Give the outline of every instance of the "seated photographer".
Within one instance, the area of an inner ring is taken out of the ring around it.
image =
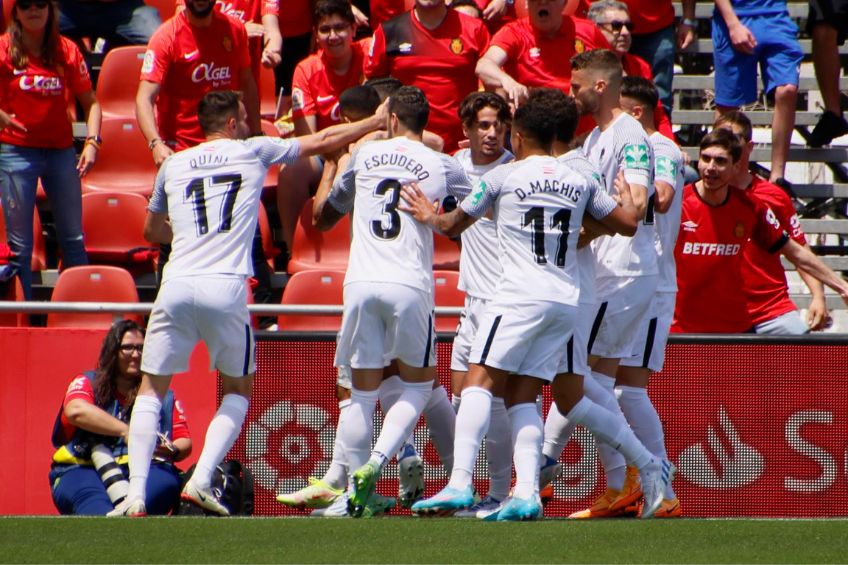
[[[123,319],[112,326],[104,339],[96,370],[77,375],[69,385],[54,426],[52,441],[56,448],[49,477],[54,504],[61,514],[106,515],[126,497],[128,486],[128,460],[127,451],[128,421],[141,380],[140,368],[144,338],[143,329],[133,321]],[[149,514],[168,514],[179,504],[180,474],[174,463],[187,457],[193,448],[186,421],[180,405],[170,391],[163,402],[159,429],[160,443],[155,452],[148,481],[146,507]]]

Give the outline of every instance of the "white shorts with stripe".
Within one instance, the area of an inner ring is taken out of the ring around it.
[[[247,306],[246,283],[242,276],[223,276],[181,277],[167,279],[161,286],[154,304],[145,339],[145,347],[141,368],[143,372],[155,375],[170,375],[187,371],[189,367],[189,359],[197,343],[201,340],[205,342],[210,358],[210,366],[229,376],[238,377],[255,372],[255,346]]]
[[[470,353],[474,340],[476,334],[487,305],[489,301],[485,299],[477,298],[466,294],[464,307],[453,343],[451,365],[451,370],[456,371],[467,371]]]
[[[495,297],[488,305],[480,323],[469,358],[472,363],[489,366],[521,375],[536,377],[550,382],[554,378],[566,352],[566,346],[573,333],[578,310],[577,306],[542,301],[500,302]]]
[[[603,358],[621,359],[631,355],[635,343],[639,336],[640,322],[649,310],[658,282],[658,275],[650,275],[617,279],[616,291],[599,300],[598,312],[593,323],[589,340],[589,350],[591,354]],[[599,290],[599,296],[604,296]]]
[[[574,331],[573,335],[566,347],[566,351],[561,361],[557,374],[564,373],[570,373],[588,376],[591,370],[588,363],[588,344],[591,331],[599,306],[595,303],[579,303]]]
[[[390,283],[357,282],[345,285],[343,294],[344,310],[334,363],[336,367],[346,365],[355,369],[381,369],[393,359],[399,359],[404,363],[413,367],[428,367],[436,365],[435,336],[433,321],[433,298],[430,294],[406,285]]]
[[[665,351],[673,317],[677,293],[673,291],[670,292],[656,292],[649,311],[640,323],[639,333],[630,357],[621,360],[621,365],[626,366],[647,368],[654,372],[663,370]]]

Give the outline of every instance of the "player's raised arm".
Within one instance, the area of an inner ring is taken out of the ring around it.
[[[365,135],[373,131],[386,128],[387,118],[388,98],[378,108],[375,115],[356,122],[331,126],[313,134],[297,138],[300,145],[300,156],[309,156],[332,152],[358,140]]]
[[[456,237],[475,222],[477,218],[470,215],[459,207],[448,213],[442,215],[438,213],[440,205],[439,201],[430,202],[429,200],[415,183],[403,186],[401,194],[403,202],[397,209],[409,213],[414,219],[451,238]]]

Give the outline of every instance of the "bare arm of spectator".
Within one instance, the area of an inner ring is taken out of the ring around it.
[[[367,16],[355,5],[351,2],[351,7],[354,17],[356,27],[362,27],[367,28],[369,25],[369,20]]]
[[[262,54],[261,61],[264,66],[270,68],[275,67],[280,64],[282,57],[283,39],[279,27],[279,20],[277,16],[272,14],[266,14],[262,16],[262,23],[264,30],[264,48]]]
[[[476,74],[488,90],[502,89],[505,93],[508,101],[517,107],[528,97],[528,90],[526,86],[517,82],[502,69],[507,60],[507,53],[500,47],[494,45],[489,47],[485,54],[478,62],[476,68]]]
[[[247,114],[247,120],[252,133],[261,135],[262,129],[261,130],[260,107],[258,89],[250,67],[245,67],[240,70],[240,83],[243,96],[243,100]]]
[[[68,422],[77,427],[96,434],[117,437],[127,438],[128,430],[128,424],[114,417],[96,405],[76,397],[69,401],[63,410]]]
[[[689,23],[695,21],[695,6],[696,0],[683,0],[682,5],[682,19],[677,28],[677,40],[679,49],[685,49],[697,38],[697,28]]]
[[[808,275],[812,276],[837,292],[846,304],[848,304],[848,283],[840,276],[832,270],[806,246],[803,246],[793,240],[789,239],[785,245],[779,251],[800,270],[806,271]]]
[[[807,323],[812,331],[818,331],[825,328],[830,317],[827,309],[823,283],[816,278],[816,277],[802,269],[798,269],[798,273],[810,291],[811,295],[811,301],[807,313]],[[807,244],[806,248],[812,253],[812,251]]]
[[[731,0],[715,0],[716,7],[727,26],[732,46],[736,50],[748,54],[752,54],[757,42],[751,31],[741,23],[732,7]]]
[[[77,99],[81,105],[87,122],[87,137],[99,137],[101,129],[102,114],[100,107],[93,90],[89,90],[77,95]],[[81,178],[87,174],[96,161],[100,145],[87,139],[80,156],[77,167],[78,174]]]
[[[317,131],[317,117],[314,115],[306,115],[296,118],[294,121],[294,130],[296,136],[302,136],[312,134]]]
[[[483,12],[483,19],[488,22],[501,16],[507,11],[507,4],[506,0],[491,0],[486,6]]]
[[[154,164],[158,168],[169,155],[173,154],[173,150],[165,144],[159,136],[155,118],[154,105],[160,90],[160,85],[151,81],[141,80],[138,88],[136,100],[136,118],[141,131],[151,148]]]
[[[338,162],[334,160],[325,161],[321,179],[313,201],[313,225],[318,227],[322,220],[324,207],[328,198],[335,180],[337,173],[346,169],[350,158],[350,154],[346,153],[340,157]],[[324,218],[334,225],[341,217]]]

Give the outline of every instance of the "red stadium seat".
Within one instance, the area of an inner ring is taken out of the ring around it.
[[[284,289],[282,300],[282,305],[316,304],[321,305],[342,305],[344,272],[329,270],[310,270],[296,273],[288,281]],[[338,332],[341,326],[341,315],[329,315],[325,316],[285,314],[278,316],[278,326],[280,330],[289,331],[313,331]]]
[[[134,118],[103,120],[101,134],[104,142],[99,154],[97,163],[81,181],[83,193],[94,192],[134,192],[148,197],[151,195],[156,173],[156,169],[145,139]]]
[[[276,191],[278,182],[278,178],[280,170],[280,165],[272,165],[267,172],[263,187],[263,192],[270,190]],[[262,131],[264,135],[276,138],[280,137],[276,126],[270,121],[263,119],[261,122]]]
[[[460,252],[459,244],[445,236],[434,232],[433,235],[434,246],[433,261],[433,268],[437,270],[451,270],[455,271],[459,270]]]
[[[258,79],[259,83],[260,110],[260,114],[263,119],[274,121],[276,118],[278,97],[276,92],[274,72],[272,68],[268,68],[262,65]]]
[[[104,119],[135,119],[135,102],[141,68],[146,50],[146,46],[127,46],[112,49],[108,52],[103,61],[97,85],[97,96]]]
[[[38,210],[35,209],[33,219],[33,249],[31,263],[31,271],[36,272],[46,269],[46,242],[42,227]],[[0,241],[7,242],[5,222],[5,217],[3,213],[2,205],[0,205]]]
[[[289,274],[312,269],[339,270],[346,270],[350,248],[350,223],[349,216],[345,215],[332,230],[324,232],[319,231],[312,226],[312,197],[305,204],[301,212],[295,231],[288,268]]]
[[[280,249],[274,246],[272,232],[267,212],[264,205],[260,200],[258,222],[262,243],[263,253],[269,264],[272,271],[274,270],[273,259],[280,253]]]
[[[456,271],[441,271],[437,270],[433,272],[435,292],[434,298],[436,306],[449,307],[464,307],[465,293],[458,289],[459,273]],[[441,332],[454,333],[459,322],[459,316],[437,316],[435,322],[435,328],[437,332]]]
[[[163,22],[174,16],[176,9],[176,0],[144,0],[146,5],[156,8],[159,12],[160,17]]]
[[[120,267],[87,265],[68,268],[61,272],[56,282],[51,299],[52,302],[118,302],[137,303],[139,299],[135,283],[130,273]],[[69,327],[109,329],[115,316],[111,313],[50,313],[47,317],[47,327]],[[123,315],[122,317],[142,322],[138,315]]]
[[[28,326],[28,315],[22,313],[0,312],[0,327],[21,327]],[[4,296],[0,297],[1,301],[25,301],[22,286],[17,276],[8,282],[8,287]]]
[[[140,267],[142,272],[152,272],[157,249],[154,245],[144,239],[143,230],[147,212],[147,200],[143,195],[132,193],[115,193],[93,192],[82,195],[82,221],[86,251],[91,262],[99,264],[116,264],[128,268],[133,267],[133,273]]]

